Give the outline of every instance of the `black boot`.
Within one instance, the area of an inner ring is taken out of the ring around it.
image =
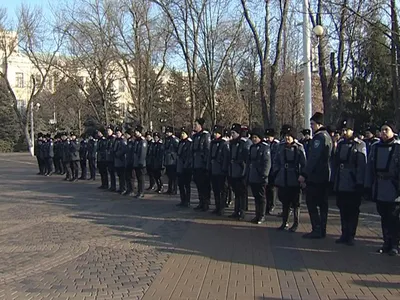
[[[340,212],[341,230],[341,236],[334,242],[338,244],[343,244],[347,243],[348,239],[348,232],[349,230],[348,225],[349,225],[347,221],[345,219],[342,212]]]
[[[287,230],[289,227],[288,221],[289,215],[289,207],[285,205],[283,208],[282,215],[282,223],[280,227],[278,227],[278,230]]]
[[[300,207],[298,207],[293,209],[294,217],[294,222],[292,226],[290,227],[289,231],[294,232],[296,232],[298,228],[300,215]]]

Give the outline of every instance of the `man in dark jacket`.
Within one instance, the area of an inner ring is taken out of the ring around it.
[[[158,132],[154,132],[153,135],[154,142],[152,154],[153,157],[151,161],[152,161],[152,168],[157,187],[157,193],[161,194],[163,191],[162,172],[164,168],[164,145],[162,141]]]
[[[76,134],[72,132],[70,133],[71,139],[69,147],[71,155],[71,167],[72,177],[70,181],[76,181],[78,180],[79,172],[79,165],[80,157],[79,152],[80,146],[77,140]]]
[[[97,138],[98,138],[96,154],[97,152],[97,167],[99,171],[101,179],[101,186],[98,187],[101,189],[108,189],[109,187],[108,177],[107,166],[107,147],[108,142],[105,136],[104,135],[104,128],[102,131],[101,129],[97,131]]]
[[[192,138],[193,140],[192,148],[193,158],[193,178],[198,190],[199,204],[195,209],[196,210],[208,211],[209,209],[211,193],[210,181],[208,172],[207,168],[207,164],[210,147],[211,138],[209,132],[203,129],[205,122],[204,118],[198,118],[195,123],[194,129],[195,133]]]
[[[94,181],[96,177],[96,159],[97,141],[96,134],[92,134],[94,135],[89,136],[89,138],[87,146],[87,157],[89,165],[90,178],[87,180],[92,180]]]
[[[114,165],[118,178],[119,186],[119,190],[118,188],[117,193],[121,194],[125,194],[126,190],[126,186],[125,185],[126,181],[125,172],[125,156],[127,148],[127,143],[122,133],[122,128],[117,126],[115,129],[115,133],[116,137],[114,141],[114,146],[113,150],[114,156]]]
[[[42,144],[44,143],[43,138],[43,133],[39,132],[41,133],[38,133],[38,136],[35,142],[34,155],[36,156],[39,170],[40,171],[36,174],[39,175],[44,175],[45,173],[45,169],[44,171],[45,165],[42,156]]]
[[[271,215],[273,212],[275,207],[276,201],[276,195],[274,185],[274,178],[272,173],[273,165],[272,167],[269,176],[268,183],[266,187],[266,210],[265,214],[267,214]],[[265,130],[265,138],[266,136],[265,142],[269,145],[271,153],[271,158],[273,164],[275,154],[279,145],[280,141],[275,138],[275,130],[272,128],[270,128]]]
[[[263,141],[263,130],[260,128],[254,128],[251,134],[253,143],[249,151],[249,158],[247,166],[248,170],[248,181],[255,199],[255,206],[256,216],[253,218],[252,223],[261,224],[265,222],[265,212],[266,200],[265,191],[271,167],[271,153],[269,145]]]
[[[307,165],[299,177],[299,182],[302,187],[307,186],[306,197],[306,202],[313,231],[302,236],[305,238],[324,238],[326,235],[326,230],[328,215],[328,203],[329,189],[330,171],[331,173],[330,160],[333,146],[331,137],[328,133],[323,125],[324,121],[324,117],[322,113],[316,112],[309,121],[314,135],[311,143],[309,156],[307,161]]]
[[[79,152],[80,159],[81,175],[79,178],[81,180],[86,180],[87,176],[87,165],[88,143],[86,139],[86,135],[82,133],[81,138]]]
[[[354,245],[354,239],[357,228],[361,202],[364,190],[364,180],[367,160],[366,147],[365,143],[361,140],[354,136],[354,119],[348,118],[342,121],[341,126],[344,133],[343,138],[339,141],[335,155],[332,161],[332,178],[334,190],[336,193],[336,202],[340,211],[341,227],[342,234],[336,242],[349,245]]]
[[[142,136],[143,128],[141,125],[137,125],[134,131],[135,142],[134,146],[133,159],[133,166],[138,183],[138,190],[136,198],[144,198],[144,171],[146,167],[147,143],[146,139]]]
[[[369,193],[370,198],[376,202],[377,211],[381,217],[381,223],[383,239],[383,245],[378,251],[378,253],[387,253],[391,256],[395,256],[399,254],[400,227],[400,199],[399,195],[400,189],[400,141],[395,139],[396,125],[393,121],[387,121],[382,124],[381,128],[380,141],[373,144],[371,147],[366,170],[365,185]]]
[[[301,133],[303,136],[300,140],[299,142],[302,144],[305,151],[306,156],[308,156],[309,149],[310,145],[311,140],[312,142],[311,135],[311,130],[309,129],[303,129],[301,132]]]
[[[226,202],[224,194],[226,190],[225,189],[225,184],[228,172],[229,160],[229,149],[228,142],[222,138],[224,127],[219,125],[215,125],[213,131],[214,138],[211,142],[210,149],[210,153],[208,157],[208,167],[211,178],[212,187],[215,201],[215,209],[212,213],[219,215],[223,215],[225,208],[225,202]]]
[[[110,178],[110,191],[115,192],[116,190],[116,178],[114,160],[114,142],[115,140],[114,129],[112,126],[108,126],[107,129],[107,150],[106,154],[107,164],[107,170],[109,174]]]
[[[177,166],[178,182],[180,194],[180,203],[176,206],[183,207],[190,207],[191,186],[192,174],[192,141],[189,137],[189,131],[183,127],[181,130],[180,137],[181,139],[178,145],[177,158]]]
[[[177,193],[177,174],[176,170],[177,166],[177,153],[178,145],[179,141],[173,133],[174,129],[170,126],[167,126],[165,132],[166,136],[164,146],[164,155],[166,171],[166,174],[168,178],[168,187],[167,194],[176,195]]]
[[[155,190],[155,180],[152,168],[152,164],[153,154],[152,154],[154,147],[154,143],[153,139],[152,132],[148,131],[147,133],[146,131],[145,137],[147,141],[147,147],[146,164],[146,168],[147,174],[149,178],[149,187],[145,190]]]
[[[45,143],[43,144],[44,152],[45,172],[44,176],[51,176],[53,173],[53,168],[54,146],[53,141],[50,134],[47,134],[45,137]]]
[[[132,129],[133,128],[127,128],[125,135],[127,146],[126,144],[125,165],[125,172],[126,188],[126,192],[123,194],[126,196],[133,196],[134,184],[134,180],[133,171],[134,173],[133,164],[133,157],[134,153],[135,141],[134,133]]]
[[[372,145],[373,144],[380,141],[380,139],[376,137],[375,138],[376,128],[373,126],[368,126],[365,131],[365,138],[363,141],[365,142],[368,156],[370,149]]]
[[[54,169],[54,173],[58,174],[62,174],[63,172],[62,168],[61,153],[60,145],[61,145],[60,133],[57,133],[54,138],[53,145],[53,149],[54,155],[53,159]]]
[[[61,147],[62,153],[62,161],[66,176],[63,180],[68,180],[68,181],[72,179],[71,161],[70,142],[70,138],[68,137],[66,132],[61,133],[62,145],[62,149]]]

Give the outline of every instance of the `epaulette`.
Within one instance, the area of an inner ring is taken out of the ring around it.
[[[202,133],[210,133],[208,131],[204,130],[203,129]]]
[[[187,140],[191,142],[192,142],[192,139],[189,137]]]
[[[361,144],[361,140],[357,137],[355,137],[354,140],[356,143]]]
[[[302,145],[298,140],[294,140],[294,143],[299,146],[303,147],[303,143]]]

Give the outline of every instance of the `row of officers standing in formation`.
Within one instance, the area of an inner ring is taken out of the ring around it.
[[[296,231],[299,225],[301,193],[305,192],[308,212],[312,228],[311,232],[304,234],[303,238],[318,239],[325,238],[328,219],[328,199],[331,192],[335,193],[340,215],[342,234],[335,242],[352,246],[356,235],[362,198],[376,202],[377,211],[381,217],[383,244],[378,252],[396,256],[399,250],[400,228],[400,170],[399,166],[400,152],[400,143],[396,138],[396,125],[390,121],[385,121],[379,129],[379,138],[374,136],[375,131],[370,128],[366,130],[365,139],[361,139],[354,134],[354,119],[348,118],[342,121],[338,131],[332,132],[325,127],[323,113],[316,112],[310,120],[313,138],[309,130],[302,130],[303,137],[300,141],[296,140],[297,134],[290,125],[283,125],[280,132],[280,140],[276,139],[274,129],[248,128],[239,124],[233,124],[229,130],[219,125],[214,126],[212,134],[204,129],[204,119],[198,118],[193,129],[180,128],[179,138],[174,135],[174,128],[166,126],[164,139],[159,132],[143,132],[143,127],[128,128],[124,133],[122,128],[109,126],[104,130],[99,130],[93,135],[78,141],[75,133],[58,133],[53,140],[49,135],[39,134],[35,149],[39,167],[39,174],[50,176],[54,172],[66,175],[65,180],[74,181],[86,178],[88,164],[91,181],[96,179],[96,167],[101,178],[101,188],[129,196],[133,195],[136,178],[136,198],[144,198],[144,177],[147,172],[149,179],[148,189],[163,194],[162,176],[164,169],[168,179],[168,194],[177,194],[179,186],[180,203],[176,206],[190,207],[192,178],[197,187],[199,203],[194,209],[198,211],[208,211],[211,203],[211,190],[216,204],[213,213],[223,216],[225,208],[229,206],[232,192],[234,196],[234,213],[229,217],[244,221],[248,205],[248,191],[250,187],[255,203],[255,216],[250,222],[261,224],[266,222],[266,216],[274,210],[276,194],[282,205],[282,223],[278,230]],[[293,225],[289,227],[289,217],[293,214]]]

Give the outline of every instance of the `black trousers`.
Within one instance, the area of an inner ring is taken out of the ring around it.
[[[178,182],[180,195],[180,199],[182,204],[190,204],[191,190],[191,186],[192,172],[189,168],[188,170],[184,170],[183,173],[179,173],[178,176]]]
[[[63,161],[64,170],[66,174],[66,179],[72,179],[72,172],[71,163],[72,162],[68,161],[69,162]]]
[[[231,178],[227,178],[226,182],[225,180],[224,188],[225,192],[224,191],[225,202],[226,207],[227,205],[228,207],[232,200],[232,195],[233,193],[231,184],[230,179]]]
[[[400,231],[400,221],[399,217],[400,211],[400,203],[394,202],[389,202],[377,201],[376,204],[378,213],[381,217],[381,224],[384,243],[383,246],[384,250],[387,251],[391,249],[399,249]]]
[[[45,174],[45,164],[43,159],[38,157],[37,156],[37,161],[39,170],[39,174]]]
[[[265,216],[266,197],[265,195],[266,187],[266,183],[250,183],[251,190],[253,195],[255,199],[255,205],[256,219],[260,219]]]
[[[115,169],[118,177],[119,185],[119,190],[120,192],[124,192],[126,189],[126,176],[125,167],[116,167]]]
[[[54,168],[54,172],[58,174],[64,173],[62,171],[61,161],[59,157],[54,157],[53,160]]]
[[[49,174],[53,172],[53,158],[50,157],[45,159],[45,170],[46,168],[45,173],[48,174]]]
[[[87,161],[86,159],[84,160],[80,160],[81,173],[81,177],[82,179],[86,179],[87,177]]]
[[[340,237],[346,240],[351,240],[355,237],[358,224],[360,210],[361,200],[361,194],[354,192],[337,192],[336,197],[336,203],[338,207],[340,212],[341,226],[341,231],[342,233]]]
[[[274,208],[276,203],[275,195],[274,191],[274,187],[272,184],[268,184],[266,187],[266,214]]]
[[[79,175],[79,161],[73,161],[69,164],[71,165],[72,175],[72,179],[78,179]]]
[[[168,178],[168,188],[167,192],[169,192],[175,194],[177,191],[177,166],[175,165],[171,165],[173,166],[166,166],[166,174]]]
[[[157,186],[157,190],[160,191],[162,190],[163,184],[161,176],[162,178],[162,169],[153,169],[153,175]]]
[[[147,166],[146,168],[147,174],[149,178],[149,187],[152,188],[154,187],[155,183],[154,172],[152,168],[152,167]]]
[[[233,192],[235,196],[234,211],[237,214],[244,214],[246,202],[246,190],[247,188],[246,183],[244,178],[230,178]]]
[[[95,158],[89,158],[88,161],[89,165],[90,179],[93,179],[93,181],[96,177],[96,167]]]
[[[282,215],[283,223],[287,223],[289,218],[290,210],[292,207],[294,211],[294,223],[298,225],[299,221],[300,207],[300,203],[301,191],[300,187],[279,187],[278,190],[278,197],[279,199],[282,203]]]
[[[108,180],[107,163],[108,162],[103,161],[99,161],[98,160],[97,165],[101,179],[101,187],[106,188],[108,188],[109,185]]]
[[[130,165],[125,168],[125,175],[126,185],[126,189],[128,193],[132,193],[134,189],[134,184],[133,169],[133,165]]]
[[[134,168],[135,173],[138,183],[138,194],[143,194],[144,192],[144,168]]]
[[[116,189],[116,177],[114,163],[113,161],[108,161],[107,164],[107,170],[109,174],[110,178],[110,188],[112,189]]]
[[[193,172],[193,178],[197,188],[199,200],[199,205],[203,207],[206,206],[210,205],[211,192],[210,181],[209,176],[207,170],[203,169],[194,169]]]
[[[216,211],[220,212],[224,211],[225,207],[226,200],[225,193],[225,188],[226,176],[222,175],[212,175],[211,178],[212,187],[214,196]]]
[[[328,183],[323,183],[319,184],[308,184],[306,192],[306,202],[309,215],[313,231],[320,232],[322,236],[326,236],[326,230],[328,215],[328,202],[329,192]]]

